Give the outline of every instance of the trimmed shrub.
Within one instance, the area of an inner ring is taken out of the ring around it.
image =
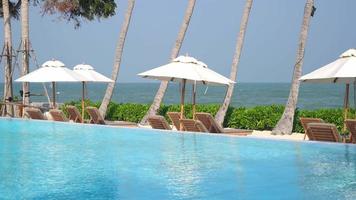
[[[151,105],[145,104],[136,104],[128,103],[126,104],[115,104],[111,106],[110,110],[111,112],[107,114],[107,118],[110,120],[117,120],[134,122],[138,123],[144,116],[148,110],[150,106]]]
[[[224,126],[226,127],[259,130],[272,130],[275,126],[280,118],[284,110],[284,106],[280,105],[269,105],[267,106],[258,106],[249,108],[243,107],[229,107],[225,117]],[[106,118],[108,120],[117,120],[128,121],[138,123],[144,117],[150,106],[149,104],[119,103],[111,102],[108,107]],[[304,131],[300,123],[299,117],[309,117],[320,118],[329,123],[335,124],[341,133],[343,126],[343,109],[329,109],[307,110],[301,110],[297,109],[296,111],[293,129],[293,132],[298,132],[303,133]],[[217,104],[200,104],[196,106],[197,112],[207,112],[214,116],[221,106]],[[158,115],[162,115],[169,121],[167,114],[167,112],[180,112],[180,105],[162,105],[158,111]],[[188,118],[192,118],[192,105],[188,103],[185,107],[185,116]],[[81,101],[71,101],[63,105],[75,105],[81,113]],[[97,102],[97,103],[86,101],[86,106],[92,106],[99,107],[101,103]],[[354,118],[354,112],[350,110],[348,117],[350,118]],[[66,109],[62,109],[66,114]],[[88,118],[87,113],[84,118]]]
[[[341,131],[344,125],[343,109],[319,109],[317,110],[301,110],[297,112],[297,119],[295,120],[295,124],[294,131],[297,132],[304,132],[304,131],[300,122],[299,118],[302,117],[322,118],[325,122],[335,124],[338,130]]]
[[[251,129],[258,130],[272,130],[277,123],[281,116],[283,112],[284,108],[283,106],[272,105],[270,106],[258,106],[251,108],[243,108],[245,107],[235,108],[232,113],[227,121],[227,126],[233,128]]]

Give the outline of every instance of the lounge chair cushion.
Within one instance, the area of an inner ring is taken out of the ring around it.
[[[42,120],[46,120],[45,116],[43,114],[40,109],[36,108],[26,108],[25,111],[25,116],[26,116],[31,119]]]
[[[182,123],[184,130],[194,132],[208,132],[208,131],[204,125],[198,120],[188,119],[181,119],[180,122]]]
[[[180,112],[167,112],[167,114],[169,118],[172,122],[172,123],[177,130],[180,130],[180,120],[179,122],[180,118]],[[185,119],[184,115],[183,118],[184,119]]]
[[[104,124],[102,125],[106,124],[104,119],[100,113],[98,109],[99,108],[93,107],[88,107],[86,108],[88,115],[89,113],[90,119],[90,123],[99,124]]]
[[[312,140],[312,135],[309,135],[309,132],[307,130],[307,125],[310,123],[323,123],[324,121],[322,119],[318,118],[306,118],[302,117],[301,116],[300,121],[305,133],[304,138],[303,137],[304,141],[306,137],[305,136],[308,136],[308,139],[311,140]]]
[[[242,135],[244,136],[252,133],[252,131],[250,130],[237,129],[227,128],[222,128],[215,120],[210,113],[196,113],[195,116],[195,118],[201,121],[210,133],[222,133],[236,135]]]
[[[324,123],[310,123],[307,125],[308,129],[307,127],[308,134],[312,135],[311,136],[310,140],[322,141],[335,142],[339,142],[340,139],[339,134],[334,124]]]
[[[171,130],[171,128],[168,123],[163,116],[158,116],[158,115],[156,116],[150,116],[148,119],[148,121],[150,125],[153,129],[160,129],[167,130]]]
[[[350,134],[349,141],[347,142],[356,143],[356,120],[351,119],[347,119],[345,122],[348,130],[349,130]]]
[[[52,109],[49,111],[49,115],[50,114],[53,121],[56,121],[67,122],[68,120],[65,116],[63,112],[60,110],[56,109]]]
[[[83,119],[78,109],[74,106],[66,106],[67,111],[69,115],[69,120],[73,120],[71,121],[78,123],[82,123],[83,121]]]

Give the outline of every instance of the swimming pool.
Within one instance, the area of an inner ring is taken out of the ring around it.
[[[199,134],[182,134],[140,129],[111,128],[102,126],[7,119],[0,119],[0,199],[351,199],[356,199],[356,145],[281,141]]]

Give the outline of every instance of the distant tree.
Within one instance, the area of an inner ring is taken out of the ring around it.
[[[190,22],[191,17],[193,13],[196,0],[189,0],[188,3],[185,14],[184,19],[179,32],[173,48],[171,53],[170,60],[171,61],[177,57],[181,48],[187,30]],[[158,90],[154,98],[154,100],[145,116],[143,118],[140,123],[142,124],[146,124],[149,116],[152,116],[156,114],[159,108],[164,96],[166,90],[168,86],[168,81],[162,81]]]
[[[239,63],[242,50],[246,31],[249,17],[251,8],[253,3],[253,0],[246,0],[245,6],[242,17],[240,26],[240,30],[238,34],[236,45],[235,53],[232,64],[231,68],[230,77],[231,80],[236,81],[238,66]],[[223,103],[216,115],[215,118],[218,123],[222,124],[224,121],[225,116],[228,108],[230,104],[234,88],[234,84],[230,84],[226,93],[226,95]]]
[[[18,19],[19,15],[19,7],[21,2],[19,1],[16,3],[12,2],[8,0],[2,0],[2,2],[0,6],[0,15],[3,19],[4,29],[4,45],[2,51],[2,53],[5,59],[4,66],[4,101],[8,101],[12,99],[13,97],[12,73],[12,61],[13,53],[12,40],[11,17]],[[12,106],[6,106],[6,111],[5,115],[13,116],[13,111]]]
[[[294,117],[298,98],[300,84],[299,79],[302,73],[302,68],[304,57],[305,49],[308,33],[311,18],[315,10],[314,4],[314,0],[307,0],[305,6],[304,11],[304,15],[300,35],[297,54],[296,58],[296,62],[294,68],[292,80],[289,97],[285,107],[285,109],[281,118],[272,132],[274,134],[290,134],[292,133]]]
[[[112,98],[113,93],[116,81],[119,73],[121,61],[122,56],[126,37],[129,27],[130,21],[133,11],[135,3],[135,0],[128,0],[128,6],[124,19],[119,36],[115,52],[115,57],[111,80],[114,80],[114,82],[108,84],[106,91],[101,104],[99,110],[102,116],[106,115],[107,108]]]
[[[90,21],[95,19],[106,18],[110,17],[115,15],[115,10],[117,6],[114,0],[43,0],[43,14],[60,14],[60,17],[66,19],[64,20],[73,21],[76,28],[78,28],[83,20],[88,20]]]

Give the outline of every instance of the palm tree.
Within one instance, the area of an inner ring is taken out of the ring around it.
[[[107,109],[112,97],[116,81],[119,73],[121,60],[126,37],[129,28],[130,20],[132,15],[135,2],[135,0],[128,0],[128,7],[125,16],[124,21],[121,28],[121,31],[119,35],[119,39],[116,47],[115,54],[114,66],[113,68],[112,77],[111,77],[114,81],[113,83],[109,83],[107,87],[106,92],[103,99],[100,107],[99,110],[103,117],[104,115],[105,117]]]
[[[171,61],[177,57],[181,48],[187,30],[190,22],[191,17],[193,13],[196,0],[189,0],[188,3],[185,14],[184,19],[179,32],[173,48],[171,53],[170,60]],[[146,114],[143,118],[140,123],[142,124],[146,124],[147,122],[148,117],[156,114],[159,108],[164,96],[166,90],[168,86],[168,81],[162,81],[158,90],[155,96],[154,100]]]
[[[314,0],[307,0],[305,6],[304,11],[304,15],[300,35],[297,54],[296,59],[296,64],[295,64],[290,92],[286,106],[282,116],[275,127],[272,132],[274,134],[290,134],[292,133],[294,117],[295,112],[298,98],[299,88],[300,83],[299,79],[302,73],[302,68],[305,51],[305,47],[307,39],[310,22],[315,10],[314,4]]]
[[[11,20],[11,16],[10,11],[9,0],[2,0],[2,14],[4,26],[4,41],[3,54],[6,58],[4,70],[5,75],[4,84],[4,102],[9,100],[11,99],[13,95],[12,78],[12,52],[13,50],[12,45],[12,41]],[[13,116],[13,111],[11,106],[6,106],[6,111],[5,115]]]
[[[22,60],[22,75],[26,75],[29,71],[29,52],[30,48],[29,39],[29,0],[21,0],[21,32]],[[23,94],[23,104],[28,105],[30,101],[29,98],[28,94],[29,90],[29,83],[24,82],[22,86]]]
[[[252,6],[253,0],[246,0],[245,6],[242,17],[241,21],[239,34],[238,34],[235,52],[231,68],[230,77],[231,80],[236,81],[238,66],[240,60],[241,52],[243,47],[244,39],[248,22],[249,17],[251,8]],[[225,98],[223,103],[216,115],[215,118],[218,123],[222,124],[224,120],[227,110],[230,104],[234,88],[234,84],[230,84],[227,90]]]

